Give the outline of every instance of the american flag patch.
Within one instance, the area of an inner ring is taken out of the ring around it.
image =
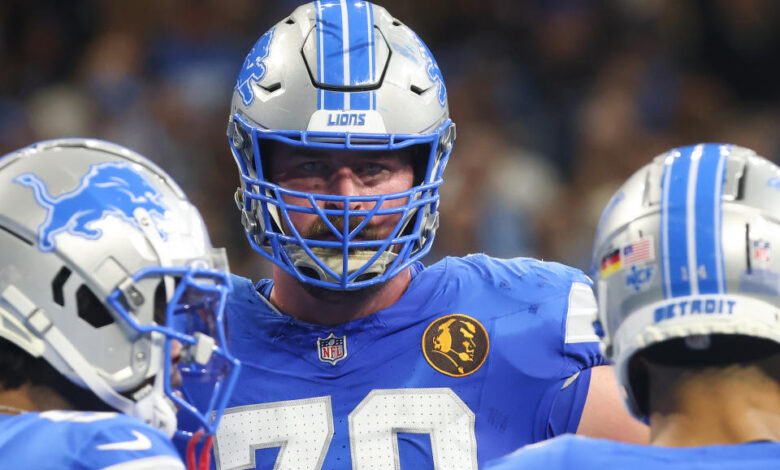
[[[771,249],[770,242],[763,240],[754,240],[753,243],[753,256],[754,260],[762,262],[766,262],[770,261],[771,253]]]
[[[652,236],[642,237],[639,241],[624,246],[622,250],[622,261],[625,267],[641,262],[652,261],[655,259],[654,245]]]

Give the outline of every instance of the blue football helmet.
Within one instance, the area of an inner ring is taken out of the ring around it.
[[[177,428],[177,407],[193,415],[207,431],[214,432],[237,377],[239,363],[228,352],[223,311],[231,286],[224,250],[212,248],[201,216],[170,177],[146,158],[119,146],[97,140],[63,139],[39,143],[0,158],[0,335],[35,357],[41,357],[72,382],[88,389],[113,409],[135,416],[171,435]],[[196,406],[175,390],[180,376],[175,364],[214,387],[209,404]]]
[[[241,184],[235,196],[247,237],[253,248],[299,281],[333,290],[353,290],[387,281],[429,252],[438,224],[438,187],[455,138],[455,126],[449,118],[446,90],[440,69],[426,46],[413,31],[391,16],[385,9],[365,1],[323,0],[301,6],[260,38],[245,59],[235,86],[228,129],[229,144],[240,172]],[[268,180],[268,157],[262,153],[269,140],[289,146],[324,149],[377,150],[415,149],[417,154],[415,185],[407,191],[376,196],[345,196],[293,191]],[[332,233],[329,241],[303,237],[290,220],[290,213],[316,214]],[[359,240],[361,231],[371,223],[372,217],[395,214],[400,217],[391,234],[383,239]],[[309,204],[295,205],[285,202],[284,197],[301,198]],[[350,203],[362,203],[371,209],[350,209]],[[331,221],[336,217],[343,218],[343,228]]]

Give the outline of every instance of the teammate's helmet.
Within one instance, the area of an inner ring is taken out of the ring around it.
[[[237,377],[238,363],[227,351],[222,314],[226,297],[231,290],[224,251],[212,248],[200,215],[171,178],[144,157],[116,145],[96,140],[67,139],[43,142],[0,157],[0,335],[35,357],[42,357],[69,380],[88,389],[113,408],[137,417],[171,434],[176,430],[176,405],[196,416],[205,428],[213,432]],[[204,380],[214,380],[214,395],[208,407],[198,409],[173,390],[171,360],[180,361],[180,366],[199,371]],[[181,356],[171,352],[174,338],[182,345]]]
[[[716,340],[753,337],[752,343],[767,343],[775,348],[780,341],[780,296],[780,257],[772,253],[772,248],[780,246],[780,168],[750,150],[732,145],[708,143],[674,149],[659,156],[628,179],[607,205],[598,227],[593,254],[593,273],[596,279],[600,318],[606,355],[615,364],[619,382],[627,389],[626,403],[636,416],[645,417],[647,413],[645,391],[634,374],[631,360],[638,352],[658,349],[676,351],[667,361],[680,365],[691,364],[694,356],[704,358],[714,354]],[[733,360],[738,351],[727,352]]]
[[[446,88],[439,68],[430,52],[416,34],[381,7],[359,0],[324,0],[303,5],[261,37],[247,56],[236,81],[228,130],[229,143],[240,171],[241,186],[235,194],[246,233],[254,249],[300,281],[331,289],[356,289],[386,281],[429,252],[438,224],[438,187],[455,138],[455,126],[449,118]],[[268,180],[267,156],[263,152],[270,140],[297,147],[362,150],[420,149],[415,185],[408,191],[378,196],[345,196],[317,194],[286,189]],[[317,214],[332,232],[335,241],[305,239],[288,219],[291,212]],[[355,240],[374,216],[400,213],[400,220],[389,237],[378,240]],[[309,203],[304,206],[285,203],[283,196],[302,198]],[[354,202],[375,203],[371,210],[349,209]],[[328,218],[344,217],[344,231],[336,227]],[[317,203],[335,205],[346,209],[321,209]]]

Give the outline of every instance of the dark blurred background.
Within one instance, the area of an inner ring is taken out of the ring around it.
[[[672,147],[703,141],[731,142],[746,146],[773,160],[780,160],[780,2],[773,0],[480,0],[390,0],[380,3],[419,34],[437,57],[448,87],[451,113],[458,126],[458,138],[442,191],[442,224],[429,262],[449,254],[484,252],[497,256],[531,256],[560,261],[585,269],[600,209],[621,181],[653,156]],[[117,142],[150,157],[171,173],[203,212],[215,245],[228,247],[234,272],[258,279],[270,269],[248,246],[231,198],[239,178],[226,143],[225,129],[233,85],[243,58],[260,35],[292,11],[300,2],[247,0],[136,0],[130,1],[0,0],[0,155],[38,140],[66,136],[95,137]]]

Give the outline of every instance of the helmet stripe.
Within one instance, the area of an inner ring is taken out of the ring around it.
[[[347,6],[349,37],[349,47],[348,51],[349,61],[349,85],[354,86],[366,85],[373,82],[372,60],[374,53],[373,17],[368,16],[371,12],[367,2],[357,1],[348,1]],[[371,92],[360,92],[358,93],[350,93],[350,110],[371,110]]]
[[[726,155],[722,153],[719,145],[704,145],[702,150],[695,203],[696,217],[695,235],[697,267],[695,275],[691,277],[698,280],[699,293],[704,294],[722,293],[722,274],[719,260],[722,256],[722,244],[720,238],[720,223],[721,215],[723,179],[724,175]]]
[[[376,47],[375,40],[374,19],[373,4],[370,2],[366,2],[367,8],[367,27],[369,31],[367,34],[370,41],[369,54],[370,64],[369,68],[370,72],[370,77],[372,84],[376,79]],[[370,91],[370,109],[376,110],[376,91]]]
[[[703,294],[724,293],[726,289],[724,280],[723,251],[721,236],[722,204],[722,194],[727,160],[730,148],[718,145],[698,145],[676,149],[666,159],[662,181],[661,220],[661,257],[664,293],[664,298]]]
[[[342,23],[341,25],[342,53],[343,68],[341,85],[348,86],[350,85],[351,70],[351,56],[352,46],[350,38],[350,30],[347,0],[340,0],[339,5]],[[351,109],[351,93],[343,93],[344,99],[343,109]]]
[[[320,83],[339,86],[344,84],[345,52],[344,36],[345,32],[342,23],[342,15],[341,2],[329,0],[316,2],[317,12],[317,20],[318,76]],[[321,89],[319,103],[319,109],[336,110],[345,109],[345,94]]]
[[[698,194],[697,190],[699,186],[698,184],[699,170],[703,148],[701,144],[694,147],[690,157],[690,166],[688,174],[687,187],[687,192],[685,202],[686,234],[687,258],[687,267],[683,276],[683,281],[687,277],[689,288],[689,294],[695,295],[699,293],[698,276],[698,265],[696,243],[697,222],[704,222],[699,219],[700,215],[697,210]],[[702,223],[702,226],[707,225]]]
[[[690,287],[688,269],[688,250],[687,237],[688,231],[687,202],[691,161],[691,157],[694,147],[687,147],[675,151],[666,163],[668,173],[665,178],[663,192],[664,196],[663,207],[666,216],[664,230],[666,242],[664,255],[665,271],[665,281],[669,287],[667,294],[673,297],[684,295],[690,295]]]
[[[323,84],[335,86],[359,86],[373,83],[376,76],[376,60],[375,37],[373,25],[373,10],[370,3],[361,1],[343,0],[324,0],[315,2],[317,19],[317,35],[318,81]],[[376,91],[371,91],[354,93],[319,89],[318,95],[318,109],[337,110],[366,110],[375,109]]]

